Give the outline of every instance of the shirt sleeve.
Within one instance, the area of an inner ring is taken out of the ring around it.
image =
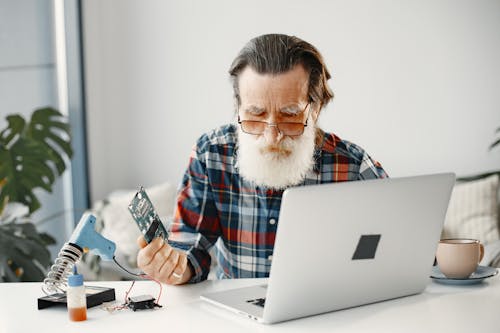
[[[185,251],[188,257],[189,262],[193,269],[193,276],[189,282],[190,283],[200,282],[206,279],[210,269],[211,261],[211,257],[208,251],[216,242],[220,234],[220,226],[219,219],[207,173],[205,160],[208,153],[203,153],[199,143],[191,153],[188,167],[183,177],[178,193],[175,212],[173,221],[170,226],[170,231],[169,242],[172,246]]]
[[[373,179],[382,178],[388,178],[388,174],[385,171],[380,163],[374,160],[365,152],[364,152],[360,166],[359,171],[359,180]]]

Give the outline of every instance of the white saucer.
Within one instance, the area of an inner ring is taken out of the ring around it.
[[[434,281],[445,284],[456,285],[466,285],[480,283],[485,279],[494,276],[498,274],[498,269],[493,267],[485,266],[478,266],[475,272],[471,274],[471,276],[467,278],[463,279],[452,278],[448,278],[439,270],[438,266],[433,266],[432,271],[430,276]]]

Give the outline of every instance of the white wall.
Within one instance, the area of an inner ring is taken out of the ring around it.
[[[391,176],[399,176],[452,170],[461,175],[500,168],[500,148],[488,152],[488,147],[495,139],[494,130],[500,126],[500,61],[500,0],[344,1],[260,0],[248,1],[158,0],[138,1],[87,0],[83,2],[90,169],[92,200],[98,200],[113,190],[168,181],[178,184],[187,163],[191,146],[202,132],[233,120],[232,93],[227,73],[230,63],[244,44],[251,38],[264,33],[294,34],[314,44],[322,52],[333,75],[331,84],[336,95],[334,101],[323,113],[320,120],[322,127],[362,146],[376,159],[380,161]]]

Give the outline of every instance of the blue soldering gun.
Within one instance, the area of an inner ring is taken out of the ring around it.
[[[68,276],[71,272],[76,262],[82,258],[84,252],[89,251],[99,256],[104,260],[113,260],[116,248],[115,243],[107,239],[98,233],[95,229],[96,217],[90,213],[86,213],[81,218],[70,238],[68,243],[64,244],[55,261],[43,282],[42,289],[47,295],[51,295],[60,292],[64,293]]]
[[[104,260],[108,261],[113,260],[116,248],[115,243],[105,238],[95,230],[96,217],[90,213],[86,213],[81,218],[70,238],[69,243],[79,246],[85,253],[88,250],[93,253],[100,256]]]

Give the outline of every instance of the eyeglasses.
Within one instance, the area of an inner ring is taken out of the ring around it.
[[[244,133],[255,135],[263,134],[267,127],[275,127],[282,135],[291,136],[299,136],[303,134],[305,128],[308,124],[309,112],[305,123],[299,122],[285,122],[271,123],[263,121],[251,120],[241,120],[238,114],[238,124],[240,124],[241,128]],[[302,112],[305,112],[310,103],[308,103]]]

